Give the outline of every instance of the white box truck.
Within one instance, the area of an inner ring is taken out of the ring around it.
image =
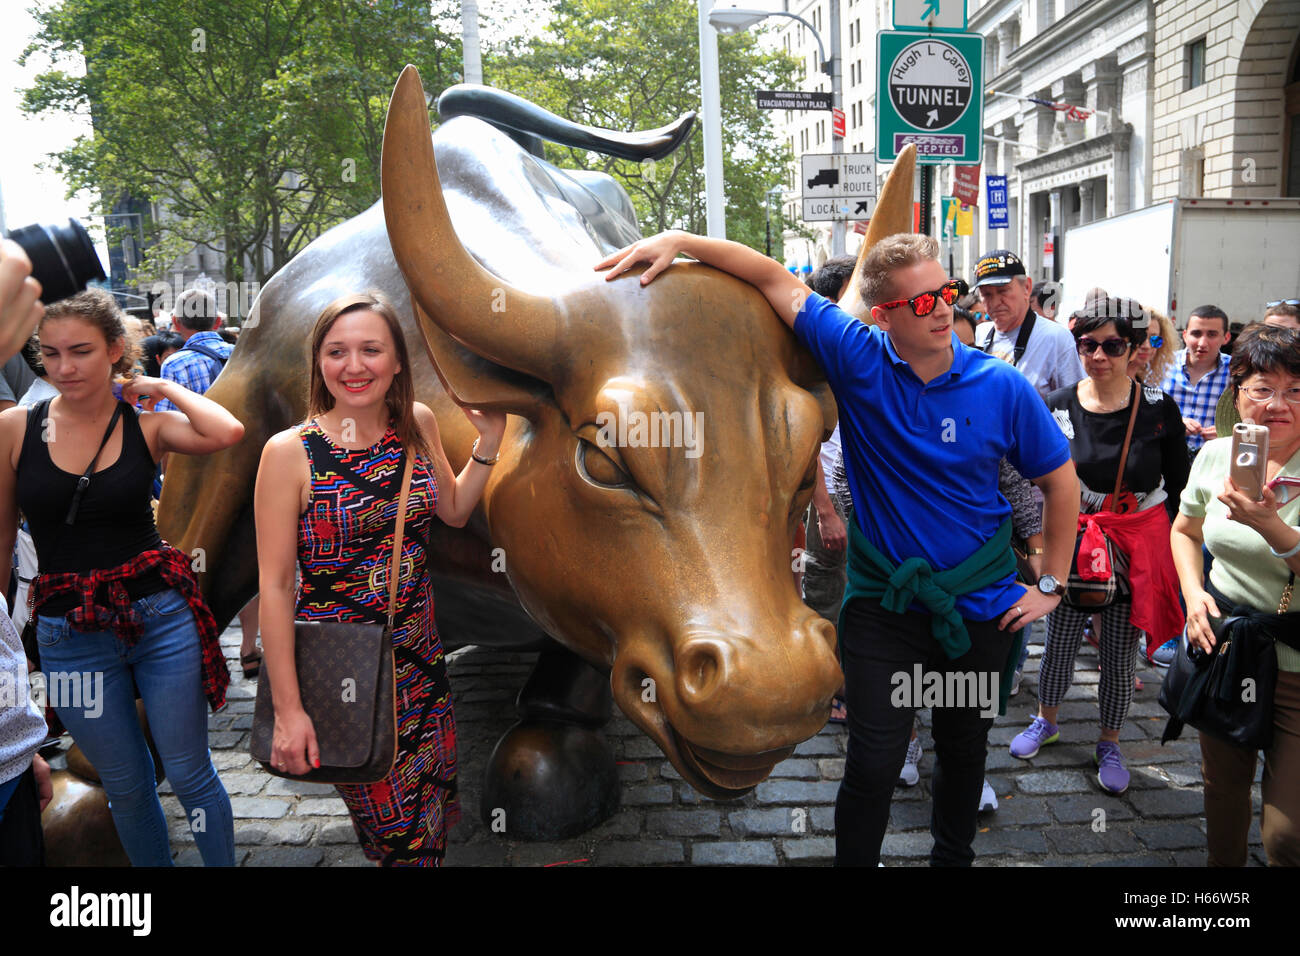
[[[1234,324],[1262,320],[1266,301],[1300,297],[1300,198],[1238,199],[1178,198],[1066,230],[1059,320],[1081,307],[1087,291],[1098,286],[1112,295],[1129,296],[1174,318],[1179,328],[1185,327],[1188,310],[1204,304],[1218,305]]]

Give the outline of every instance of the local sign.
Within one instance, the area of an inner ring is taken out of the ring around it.
[[[801,157],[802,221],[866,220],[874,213],[877,194],[877,182],[875,158],[871,153],[838,153],[834,154],[806,154]]]
[[[984,37],[978,34],[952,33],[937,35],[907,31],[881,31],[877,37],[877,56],[880,66],[878,90],[882,91],[877,112],[877,159],[892,162],[908,143],[916,143],[918,162],[929,164],[954,163],[979,164],[982,145],[982,72]]]

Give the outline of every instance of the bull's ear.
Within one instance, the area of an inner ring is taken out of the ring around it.
[[[861,246],[848,289],[838,303],[840,307],[868,325],[873,324],[869,308],[862,300],[859,291],[864,262],[872,247],[880,240],[890,235],[913,232],[913,184],[916,166],[916,144],[909,143],[899,155],[890,170],[870,222],[867,233]]]
[[[482,409],[503,411],[534,419],[543,409],[554,405],[554,397],[550,386],[535,378],[494,363],[478,355],[450,336],[425,314],[418,304],[413,301],[416,317],[435,371],[447,392],[458,404]]]
[[[830,438],[838,420],[838,413],[837,404],[829,384],[823,380],[808,389],[817,400],[822,412],[824,429],[822,438],[823,442]]]
[[[791,381],[812,394],[817,401],[821,410],[824,428],[822,441],[829,439],[838,421],[838,410],[835,398],[822,370],[809,352],[800,345],[796,345],[793,352],[790,368]]]

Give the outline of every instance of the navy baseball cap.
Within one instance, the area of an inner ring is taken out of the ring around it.
[[[1006,285],[1016,276],[1023,276],[1027,274],[1024,265],[1018,256],[1008,250],[994,250],[985,254],[978,260],[975,270],[975,281],[972,288],[976,289],[988,285]]]

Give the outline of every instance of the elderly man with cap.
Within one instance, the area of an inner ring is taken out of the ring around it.
[[[1033,284],[1020,259],[1009,250],[994,250],[981,257],[976,264],[974,288],[979,294],[992,321],[977,329],[976,347],[1014,365],[1044,398],[1052,391],[1075,384],[1085,376],[1073,337],[1067,329],[1036,313],[1031,307]]]

